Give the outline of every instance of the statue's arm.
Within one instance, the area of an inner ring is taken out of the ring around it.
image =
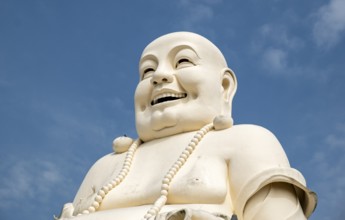
[[[263,219],[267,220],[280,219],[306,219],[312,211],[313,201],[310,201],[310,206],[301,203],[301,201],[309,203],[305,198],[309,192],[305,186],[305,182],[303,176],[296,170],[291,167],[284,151],[276,137],[269,131],[261,127],[252,125],[241,125],[234,127],[232,135],[237,138],[234,144],[235,150],[230,160],[229,167],[230,184],[233,194],[233,203],[235,207],[235,211],[241,220],[258,220]]]
[[[262,188],[249,199],[245,206],[244,211],[243,219],[246,220],[275,220],[279,219],[290,220],[306,220],[306,218],[301,207],[294,188],[291,184],[285,183],[271,183]]]

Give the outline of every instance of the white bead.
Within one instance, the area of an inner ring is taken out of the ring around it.
[[[202,138],[202,136],[201,135],[197,133],[194,137],[194,138],[198,139],[199,142]]]
[[[118,176],[118,178],[122,181],[123,180],[125,176],[124,173],[121,172]]]
[[[166,196],[162,196],[158,198],[154,204],[154,206],[161,207],[163,207],[165,204],[167,200],[167,197]]]
[[[189,146],[185,149],[188,150],[190,153],[194,151],[194,148],[190,146]]]
[[[130,148],[127,153],[127,155],[132,155],[132,157],[136,149],[134,148]]]
[[[108,189],[109,192],[113,187],[111,183],[108,183],[107,187]]]
[[[175,175],[177,171],[177,169],[173,167],[170,169],[171,173],[173,173]]]
[[[182,155],[185,154],[189,156],[191,154],[188,150],[184,150],[182,153]]]
[[[100,203],[102,202],[103,198],[99,195],[98,194],[95,198],[96,201]]]
[[[85,210],[81,213],[84,214],[89,214],[89,211],[87,210]]]
[[[208,132],[206,128],[203,128],[199,131],[203,133],[204,136],[207,132]]]
[[[111,181],[112,188],[114,188],[118,185],[117,184],[115,181]]]
[[[105,196],[105,192],[103,190],[99,190],[98,195],[102,197],[103,199]]]
[[[192,141],[193,142],[197,144],[199,141],[197,138],[193,138]]]
[[[182,164],[183,165],[186,161],[187,160],[181,157],[180,158],[179,157],[177,161],[180,161]]]
[[[170,179],[165,177],[162,181],[163,185],[165,183],[166,184],[170,182],[172,180]]]
[[[135,152],[136,148],[137,150],[138,144],[134,143],[135,144],[131,145],[130,149],[133,149]]]
[[[167,173],[171,176],[173,177],[170,179],[173,179],[175,175],[175,172],[173,170],[169,170],[169,173]]]
[[[190,153],[186,154],[188,153],[182,153],[181,156],[181,158],[185,159],[187,162],[188,156],[189,158]]]
[[[170,171],[166,174],[165,178],[169,179],[169,183],[170,182],[174,175],[171,174]]]
[[[232,127],[233,123],[233,120],[230,115],[220,115],[216,117],[215,117],[213,121],[213,123],[215,130],[221,130],[226,129]]]
[[[177,171],[178,169],[179,171],[180,167],[179,165],[175,163],[173,166]]]
[[[169,185],[167,184],[162,184],[161,189],[164,190],[168,190],[169,189]]]
[[[89,212],[91,213],[96,211],[96,209],[92,206],[91,205],[88,209]]]
[[[182,153],[180,157],[186,160],[187,160],[188,156],[189,155],[183,154]]]
[[[122,136],[123,137],[119,137],[115,139],[114,138],[113,145],[113,149],[115,153],[122,153],[128,150],[132,144],[133,143],[133,139],[132,139],[128,137]]]
[[[96,201],[94,201],[92,205],[95,209],[99,208],[99,203]]]
[[[182,160],[179,160],[175,162],[180,168],[183,164],[184,163],[180,161]],[[179,157],[179,159],[180,159],[180,158]]]
[[[161,191],[161,195],[163,195],[167,196],[168,194],[168,190],[164,189],[162,190]]]
[[[103,190],[105,194],[107,194],[109,190],[107,186],[103,186],[102,188],[102,192]]]

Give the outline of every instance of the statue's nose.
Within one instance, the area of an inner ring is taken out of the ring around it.
[[[167,72],[168,71],[163,71],[157,70],[153,75],[151,79],[151,83],[154,85],[156,85],[164,83],[171,83],[173,80],[173,76],[172,74]]]

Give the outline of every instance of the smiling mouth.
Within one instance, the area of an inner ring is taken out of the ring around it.
[[[151,106],[155,106],[154,105],[162,103],[176,100],[188,97],[186,93],[180,93],[176,94],[172,93],[165,93],[160,95],[159,95],[154,98],[151,102]]]

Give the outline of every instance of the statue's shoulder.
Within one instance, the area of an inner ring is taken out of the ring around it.
[[[85,177],[81,187],[90,187],[90,185],[99,185],[103,184],[104,180],[108,178],[114,170],[109,168],[117,167],[115,166],[120,163],[123,156],[124,155],[120,154],[110,153],[106,155],[97,160],[91,167],[88,171]]]
[[[240,125],[235,125],[230,128],[224,130],[219,132],[222,137],[232,142],[234,141],[237,142],[241,142],[242,144],[246,143],[250,144],[254,142],[254,143],[258,144],[258,141],[267,142],[276,142],[278,141],[275,135],[269,130],[261,126],[252,124],[238,124]]]
[[[92,167],[95,167],[102,166],[102,164],[111,162],[112,161],[117,158],[119,154],[112,153],[108,153],[110,154],[107,154],[98,159],[93,165]]]
[[[219,132],[220,137],[217,139],[222,139],[226,146],[232,149],[232,152],[236,152],[236,155],[242,155],[243,157],[250,158],[250,153],[254,157],[256,157],[255,153],[260,152],[258,153],[264,157],[267,156],[272,156],[272,153],[279,154],[283,156],[285,155],[284,151],[279,141],[273,133],[269,130],[261,126],[250,124],[242,124],[238,125],[235,125],[230,128],[224,130]]]
[[[125,153],[109,153],[98,159],[92,166],[89,171],[87,175],[91,175],[94,173],[98,175],[99,175],[101,171],[103,173],[107,170],[109,170],[109,167],[114,167],[119,163],[123,162],[123,159],[125,155]]]
[[[234,132],[239,132],[249,134],[256,134],[257,132],[262,133],[262,132],[267,133],[273,134],[272,133],[272,132],[266,128],[259,125],[251,124],[238,124],[233,126],[229,129],[227,130]]]

